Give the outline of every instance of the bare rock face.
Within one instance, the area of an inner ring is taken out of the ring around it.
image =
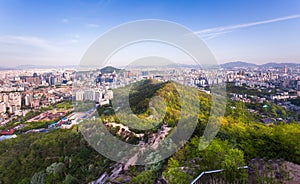
[[[286,181],[285,184],[299,184],[300,182],[300,165],[295,164],[290,162],[287,162],[285,163],[287,167],[286,170],[290,171],[289,172],[289,176],[291,180],[290,181]]]
[[[258,159],[252,159],[248,170],[248,177],[249,175],[248,182],[251,183],[259,183],[272,180],[275,183],[296,184],[300,184],[300,166],[283,160],[283,159],[272,160]]]

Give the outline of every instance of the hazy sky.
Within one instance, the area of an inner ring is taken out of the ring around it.
[[[197,33],[206,43],[220,63],[239,60],[256,63],[277,62],[295,62],[300,63],[300,1],[294,0],[231,0],[209,1],[194,1],[154,0],[150,1],[134,0],[103,0],[97,1],[61,0],[57,1],[19,0],[0,0],[0,66],[11,66],[31,64],[52,65],[61,65],[78,64],[82,56],[92,42],[103,33],[116,26],[125,22],[143,19],[161,19],[176,22],[185,26]]]

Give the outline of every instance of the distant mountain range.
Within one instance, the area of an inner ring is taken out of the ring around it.
[[[291,68],[300,67],[300,64],[294,63],[276,63],[272,62],[263,64],[260,65],[246,62],[241,61],[238,61],[234,62],[230,62],[219,65],[223,68],[251,68],[255,67],[268,68],[283,68],[285,64],[288,68]]]
[[[113,73],[114,71],[118,73],[121,69],[110,66],[107,66],[101,69],[100,70],[100,71],[102,74],[107,73]]]
[[[230,62],[219,65],[223,68],[231,68],[240,67],[238,68],[245,67],[257,67],[257,66],[256,64],[239,61],[235,61],[237,62]]]
[[[77,67],[77,65],[69,65],[59,66],[43,65],[18,65],[20,66],[12,67],[0,67],[0,70],[19,70],[34,69],[52,69],[67,68],[72,68],[76,69]]]
[[[6,67],[8,68],[4,67],[0,67],[0,71],[3,70],[14,70],[16,68],[9,67],[11,68]]]
[[[256,67],[267,68],[283,68],[285,64],[288,68],[293,68],[300,67],[300,63],[276,63],[272,62],[259,65],[257,64],[246,62],[240,61],[236,61],[234,62],[230,62],[222,64],[221,63],[219,67],[227,69],[234,68],[252,68]],[[65,65],[61,66],[41,65],[20,65],[16,67],[6,67],[0,66],[0,70],[17,70],[36,69],[57,69],[68,68],[72,68],[76,69],[78,65]],[[177,67],[194,68],[195,66],[196,65],[186,64],[167,64],[163,66],[166,67]],[[112,72],[110,71],[116,70],[116,72],[119,72],[118,69],[111,67],[106,67],[103,73]],[[133,68],[143,68],[146,66],[142,66],[138,65],[137,66],[133,66]],[[212,66],[202,66],[208,68]]]

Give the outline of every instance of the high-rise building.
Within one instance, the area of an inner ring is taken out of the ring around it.
[[[75,100],[78,101],[83,101],[84,99],[84,91],[76,91],[75,96]]]
[[[30,94],[26,94],[24,98],[24,105],[26,106],[30,106],[30,105],[33,100],[33,96]]]
[[[6,104],[3,102],[1,102],[0,105],[0,113],[5,113],[6,111]]]
[[[288,73],[288,69],[286,63],[284,66],[284,74],[287,75]]]
[[[4,103],[8,103],[9,99],[9,96],[7,94],[3,94],[2,99],[2,100]]]
[[[296,85],[297,95],[300,96],[300,81],[297,81],[297,87]]]
[[[98,91],[96,91],[95,96],[95,100],[96,102],[100,102],[102,100],[103,96],[102,92]]]
[[[49,75],[48,82],[50,86],[56,85],[57,81],[57,80],[56,76],[52,75],[50,77]]]
[[[95,101],[95,90],[85,90],[84,93],[84,100],[93,101]]]

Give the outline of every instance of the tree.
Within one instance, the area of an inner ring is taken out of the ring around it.
[[[45,184],[46,180],[46,178],[47,174],[44,172],[43,171],[35,173],[31,180],[30,184]]]
[[[129,183],[134,184],[151,184],[155,183],[156,177],[156,175],[154,171],[148,170],[149,171],[144,171],[137,176],[132,178],[132,181]]]
[[[242,180],[246,181],[247,177],[246,171],[243,169],[238,169],[241,167],[245,166],[244,155],[242,151],[237,149],[230,149],[226,155],[225,156],[225,160],[221,163],[222,167],[225,171],[225,178],[227,182],[232,183],[233,183],[239,180],[239,181]]]
[[[168,167],[167,171],[163,172],[163,176],[165,177],[169,184],[170,183],[174,183],[187,184],[191,181],[192,177],[190,175],[183,171],[183,170],[180,166],[178,161],[172,158],[168,160]]]
[[[77,179],[71,175],[69,174],[68,174],[63,182],[63,184],[78,184],[79,183]]]

